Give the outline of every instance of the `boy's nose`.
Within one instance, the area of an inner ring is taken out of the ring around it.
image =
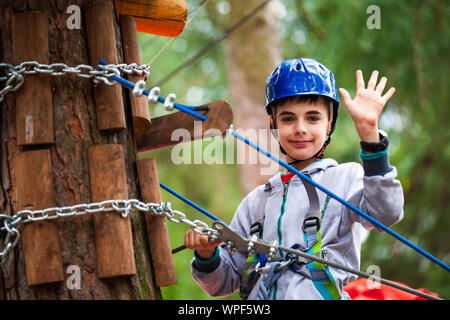
[[[306,127],[304,123],[302,122],[304,121],[298,121],[296,124],[295,128],[295,132],[296,136],[298,134],[302,134],[306,133]]]

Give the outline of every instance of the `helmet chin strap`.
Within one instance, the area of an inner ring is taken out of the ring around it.
[[[305,161],[307,161],[313,158],[318,159],[323,159],[326,146],[331,142],[331,138],[329,135],[328,137],[321,149],[315,155],[310,158],[304,160],[300,160],[298,159],[288,163],[289,165],[295,167],[295,165],[296,165]],[[280,149],[284,150],[280,144]],[[286,152],[284,153],[287,155],[288,155]],[[289,155],[292,159],[293,157]]]

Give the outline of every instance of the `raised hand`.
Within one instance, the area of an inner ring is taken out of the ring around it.
[[[395,92],[395,88],[391,87],[384,95],[382,95],[387,82],[387,77],[382,77],[377,86],[378,75],[379,75],[378,71],[373,71],[366,88],[362,72],[361,70],[356,70],[356,96],[352,99],[348,91],[343,88],[339,89],[344,105],[352,118],[359,136],[362,141],[371,142],[379,142],[378,127],[378,120],[386,104]]]

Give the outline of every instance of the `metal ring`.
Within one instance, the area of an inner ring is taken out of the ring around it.
[[[147,99],[148,99],[148,102],[152,104],[156,104],[158,101],[160,94],[160,88],[158,87],[153,87],[150,91],[150,92]]]
[[[142,96],[144,89],[145,91],[146,82],[144,80],[140,80],[138,81],[137,81],[134,87],[133,91],[132,91],[134,96]]]
[[[174,105],[176,101],[176,95],[174,93],[170,93],[165,100],[164,104],[166,111],[172,111],[174,109]]]

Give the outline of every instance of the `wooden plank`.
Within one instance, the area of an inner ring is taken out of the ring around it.
[[[24,249],[24,254],[27,282],[29,286],[59,281],[64,281],[64,274],[59,240],[58,229],[54,221],[36,221],[24,225],[22,236]],[[20,153],[16,159],[16,169],[15,171],[18,209],[39,210],[56,206],[56,199],[52,176],[50,152],[47,148],[42,150],[29,151]]]
[[[120,22],[122,37],[122,42],[124,51],[125,61],[128,64],[135,63],[139,65],[141,64],[141,60],[139,46],[138,42],[135,22],[131,17],[125,16],[120,16]],[[147,99],[148,98],[144,95],[137,97],[132,94],[132,90],[130,90],[130,95],[134,136],[138,135],[149,130],[151,122]],[[143,79],[143,76],[135,75],[128,76],[128,80],[134,83]]]
[[[208,116],[208,120],[202,122],[196,118],[181,111],[152,119],[152,125],[149,131],[136,137],[136,141],[138,152],[140,152],[168,146],[175,145],[181,142],[188,142],[181,139],[172,141],[171,135],[173,131],[180,128],[185,129],[190,133],[191,141],[213,136],[217,134],[218,129],[222,135],[224,135],[232,122],[233,117],[232,110],[229,104],[223,100],[219,100],[208,104],[210,110],[206,111],[198,111],[198,113]],[[196,126],[194,122],[197,122],[197,127],[201,127],[201,130],[194,130]],[[217,129],[217,130],[208,130],[210,129]]]
[[[112,2],[107,0],[93,0],[86,3],[85,17],[91,65],[97,66],[100,59],[106,60],[108,64],[118,64],[114,25],[114,12],[112,6]],[[99,130],[120,130],[126,128],[126,125],[121,86],[117,85],[109,86],[103,83],[99,83],[94,89],[97,118]]]
[[[33,75],[26,75],[22,87],[16,91],[16,109],[17,141],[18,145],[50,144],[54,142],[54,130],[52,100],[50,76],[45,74],[35,74]],[[13,50],[14,64],[17,65],[25,61],[36,61],[43,64],[49,64],[48,25],[48,20],[47,13],[36,11],[29,11],[16,14],[12,17],[12,46]]]
[[[106,278],[136,274],[130,217],[124,218],[117,212],[102,212],[94,214],[94,221],[96,245],[97,263],[97,270],[100,278]],[[127,182],[123,145],[113,144],[99,145],[90,147],[88,152],[92,202],[98,202],[111,199],[128,199]]]
[[[116,0],[115,3],[117,11],[120,15],[132,16],[136,23],[137,31],[147,33],[163,36],[172,37],[178,36],[183,30],[186,23],[188,7],[185,0]]]
[[[168,231],[165,216],[151,216],[147,214],[145,217],[146,221],[148,236],[157,287],[163,287],[177,284],[177,280]],[[143,200],[147,202],[162,203],[161,195],[159,183],[159,178],[155,158],[137,159],[138,176]]]

